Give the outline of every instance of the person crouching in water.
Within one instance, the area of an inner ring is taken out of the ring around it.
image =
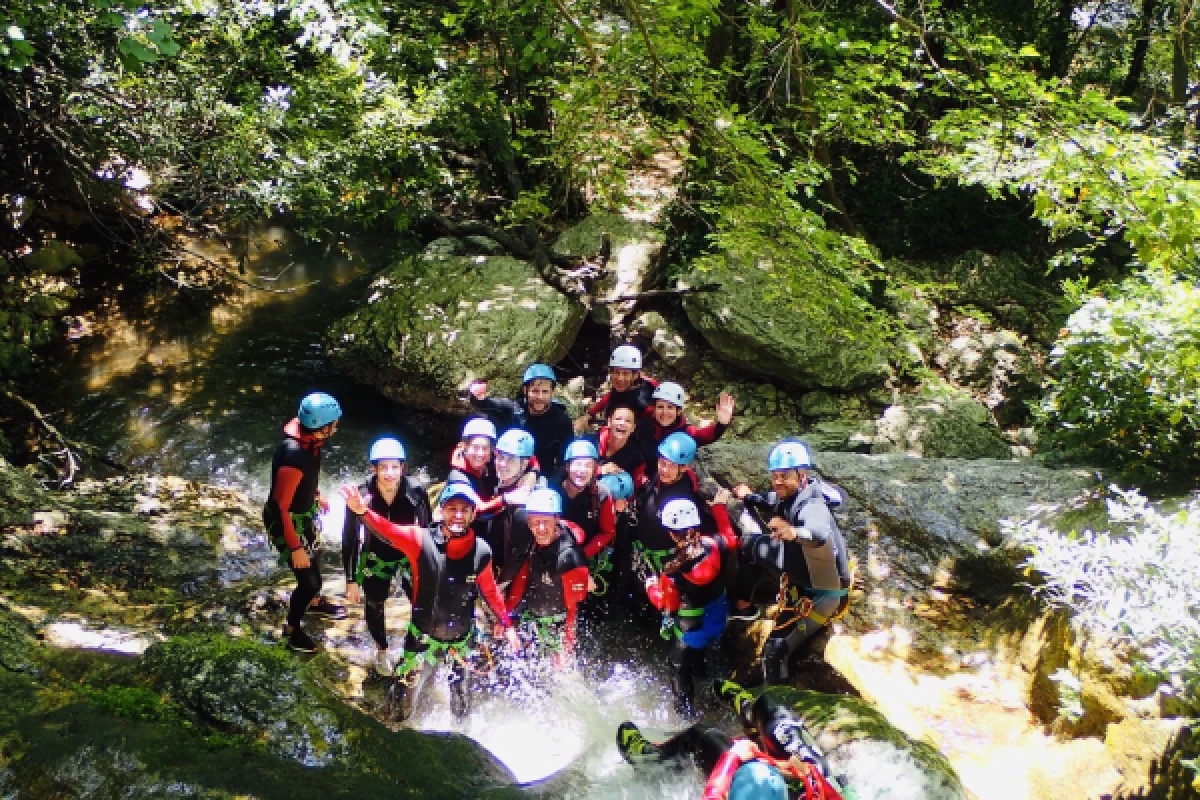
[[[361,518],[347,508],[342,535],[342,553],[347,585],[346,598],[351,604],[365,601],[364,613],[367,629],[377,648],[375,670],[381,676],[390,678],[395,668],[388,655],[388,641],[385,620],[385,605],[395,578],[399,576],[406,592],[411,592],[410,566],[404,554],[379,537],[373,537],[365,529]],[[370,509],[394,524],[427,527],[432,520],[428,497],[419,482],[406,475],[406,453],[402,444],[394,438],[381,438],[372,445],[369,452],[372,477],[358,488],[361,495],[366,498]]]
[[[280,562],[289,565],[298,583],[291,596],[283,635],[291,649],[301,652],[316,653],[317,645],[301,625],[306,613],[340,619],[346,616],[345,608],[321,596],[322,580],[318,556],[320,546],[318,515],[329,508],[321,498],[318,487],[322,446],[335,434],[342,412],[336,400],[328,394],[317,392],[303,398],[296,416],[284,426],[284,439],[273,455],[270,492],[263,511],[263,521],[269,538],[280,554]]]
[[[514,515],[522,509],[527,496],[539,480],[538,462],[535,456],[535,440],[528,432],[515,428],[507,431],[498,439],[495,448],[494,462],[497,479],[496,493],[504,497],[504,506],[488,523],[485,538],[492,550],[494,567],[500,587],[504,589],[513,578],[521,565],[518,559],[509,557],[517,549],[523,549],[527,543],[514,532]]]
[[[589,561],[595,588],[607,587],[607,577],[611,569],[611,552],[616,533],[616,514],[613,500],[607,487],[597,481],[599,454],[591,441],[581,439],[570,442],[564,453],[564,471],[553,477],[550,487],[562,495],[563,518],[577,526],[583,533],[582,547]]]
[[[563,509],[560,495],[552,489],[536,489],[530,493],[523,512],[518,512],[532,534],[532,542],[508,591],[507,604],[511,618],[517,625],[524,644],[538,655],[552,658],[556,666],[563,666],[572,659],[576,647],[578,606],[587,596],[589,581],[587,558],[579,544],[580,531],[562,518]]]
[[[368,506],[367,501],[354,486],[340,489],[351,512],[360,515],[367,527],[408,559],[412,570],[412,614],[404,642],[404,657],[397,669],[397,679],[388,690],[390,711],[401,720],[411,717],[422,690],[443,659],[448,664],[452,714],[461,719],[469,712],[471,685],[467,660],[475,632],[474,615],[476,599],[481,595],[498,620],[514,652],[521,644],[510,624],[505,603],[493,577],[490,548],[471,528],[480,502],[474,490],[464,483],[449,483],[438,497],[442,520],[429,527],[393,524]]]
[[[651,604],[664,615],[663,635],[673,637],[670,659],[676,710],[682,714],[694,714],[695,694],[694,679],[703,677],[706,664],[705,650],[718,641],[727,624],[728,606],[722,574],[721,548],[714,538],[702,534],[699,508],[692,500],[680,498],[669,502],[662,508],[661,521],[675,543],[674,551],[658,575],[652,575],[646,580],[645,589]]]
[[[790,657],[829,625],[846,606],[852,581],[847,546],[831,512],[820,480],[811,477],[812,460],[807,446],[801,441],[784,441],[771,450],[768,460],[772,490],[765,498],[754,494],[746,484],[740,484],[732,491],[748,508],[740,522],[744,534],[741,549],[741,584],[735,617],[745,620],[752,603],[779,603],[779,610],[763,651],[764,678],[768,684],[784,683],[788,677]],[[755,597],[757,587],[768,585],[775,597]],[[748,510],[767,520],[764,532]]]

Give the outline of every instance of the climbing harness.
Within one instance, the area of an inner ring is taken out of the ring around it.
[[[443,658],[447,661],[456,660],[469,668],[466,657],[474,638],[474,629],[458,640],[447,642],[436,639],[420,631],[410,622],[406,631],[419,643],[425,646],[424,650],[418,652],[406,650],[401,661],[396,670],[396,680],[410,686],[417,678],[417,668],[422,662],[434,665]]]
[[[537,648],[537,655],[544,657],[548,655],[560,653],[563,649],[562,627],[566,621],[566,613],[541,616],[525,611],[520,616],[518,622],[522,636]]]
[[[781,575],[775,618],[774,632],[785,630],[803,619],[811,619],[817,626],[824,626],[842,618],[849,612],[849,589],[820,589],[791,586],[787,574]],[[819,600],[828,597],[838,597],[843,599],[835,613],[826,615],[814,611],[814,599]],[[850,586],[854,585],[857,569],[857,560],[852,558],[850,562]],[[786,616],[787,622],[779,623]]]
[[[609,579],[606,574],[613,570],[612,547],[606,547],[598,553],[589,563],[589,571],[595,583],[596,588],[590,593],[594,596],[603,596],[607,593],[609,586]]]
[[[293,527],[301,539],[304,550],[311,558],[316,556],[321,550],[321,540],[320,533],[322,529],[320,517],[320,510],[318,502],[314,499],[313,506],[306,512],[289,512]],[[290,549],[283,534],[281,524],[271,525],[270,536],[273,544],[279,552],[279,560],[281,564],[286,565],[290,564]]]
[[[403,557],[395,560],[384,560],[374,552],[366,551],[361,555],[356,575],[356,582],[362,584],[364,576],[390,581],[399,573],[403,573],[406,578],[410,575],[407,558]]]
[[[653,550],[646,547],[640,542],[634,542],[632,564],[635,575],[643,584],[650,577],[660,574],[667,559],[673,554],[674,550]]]
[[[682,639],[684,632],[678,623],[677,618],[694,618],[703,617],[707,607],[699,608],[681,608],[673,613],[664,613],[659,633],[663,639],[668,640],[675,638]]]

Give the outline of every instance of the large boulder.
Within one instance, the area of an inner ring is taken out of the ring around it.
[[[835,773],[859,800],[965,800],[968,796],[956,772],[946,759],[930,744],[912,739],[895,727],[877,710],[860,698],[779,687],[773,687],[767,690],[773,698],[793,708],[805,721],[816,737]]]
[[[535,361],[554,363],[566,355],[587,313],[583,306],[547,285],[528,262],[488,252],[472,242],[447,239],[433,241],[418,257],[398,262],[373,280],[365,306],[334,325],[328,335],[329,352],[338,367],[355,378],[373,385],[390,398],[409,406],[444,411],[462,409],[456,393],[474,378],[492,382],[492,393],[501,396],[516,393],[524,367]]]
[[[870,437],[872,453],[898,453],[937,458],[997,459],[1009,457],[1011,449],[987,408],[965,391],[942,387],[932,390],[928,388],[917,394],[904,396],[885,410],[875,424],[875,434]]]
[[[609,235],[612,247],[606,276],[598,285],[598,297],[602,302],[593,307],[592,314],[599,324],[612,325],[621,323],[633,308],[633,302],[611,303],[613,299],[638,293],[644,289],[657,263],[666,238],[661,229],[647,222],[630,219],[619,213],[601,213],[587,217],[563,232],[555,243],[553,250],[558,254],[591,258],[601,251],[603,234]]]
[[[721,290],[687,295],[683,304],[690,321],[721,358],[742,369],[800,388],[851,389],[881,382],[887,375],[891,338],[885,326],[847,284],[797,261],[795,255],[755,256],[729,252],[698,261],[693,272],[681,280],[686,286],[717,282]]]

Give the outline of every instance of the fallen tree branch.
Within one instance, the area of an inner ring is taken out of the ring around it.
[[[35,420],[44,429],[61,445],[68,463],[68,475],[61,485],[65,486],[71,482],[80,464],[80,460],[75,451],[85,452],[107,466],[120,472],[130,472],[129,467],[110,458],[97,448],[91,445],[68,438],[54,426],[35,404],[10,390],[0,390],[0,394],[24,408]]]
[[[648,299],[671,296],[681,296],[693,294],[717,292],[722,288],[721,284],[713,282],[691,287],[681,287],[670,289],[654,289],[610,299],[599,299],[594,302],[603,305],[626,302],[634,302]]]

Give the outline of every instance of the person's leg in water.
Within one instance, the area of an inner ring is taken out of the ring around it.
[[[291,568],[298,584],[290,597],[288,617],[284,629],[284,635],[288,637],[290,647],[303,652],[316,652],[316,644],[302,628],[302,620],[313,599],[319,596],[322,586],[322,578],[318,560],[312,556],[309,567],[303,569]]]
[[[416,658],[413,664],[409,656],[418,656],[428,650],[428,645],[418,641],[410,632],[406,634],[404,645],[406,669],[394,678],[387,694],[388,707],[387,711],[389,716],[399,721],[405,721],[412,716],[423,688],[436,671],[436,664],[431,663],[424,658]]]
[[[763,653],[763,676],[767,684],[783,684],[791,677],[790,662],[795,653],[824,630],[825,624],[819,624],[810,617],[797,618],[793,615],[787,616],[785,611],[776,621],[776,626],[767,639]],[[837,612],[842,598],[830,596],[815,600],[812,611],[827,619]]]
[[[389,660],[387,662],[388,641],[385,620],[385,605],[390,592],[392,583],[391,579],[372,574],[363,576],[361,585],[364,598],[364,617],[368,631],[377,648],[376,671],[384,677],[390,677],[393,671]]]
[[[689,647],[679,638],[673,642],[669,657],[671,669],[671,686],[674,697],[676,711],[685,716],[695,713],[695,678],[703,676],[705,661],[704,650]]]
[[[694,725],[676,734],[662,743],[655,744],[646,739],[632,722],[626,722],[619,725],[617,737],[619,749],[626,761],[632,764],[659,763],[692,756],[703,771],[708,774],[733,744],[733,740],[726,734],[716,729],[701,725]]]

